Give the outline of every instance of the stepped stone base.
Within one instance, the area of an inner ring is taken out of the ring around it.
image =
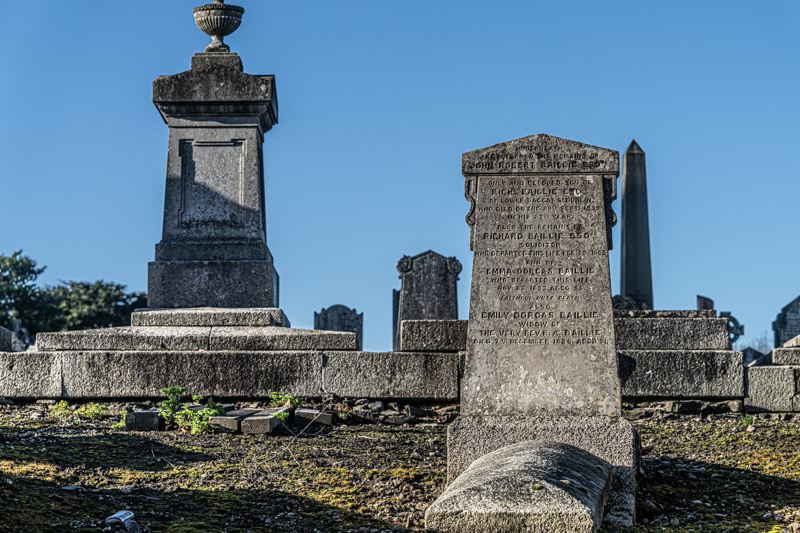
[[[433,533],[481,533],[490,531],[595,533],[599,529],[606,501],[611,490],[612,472],[611,465],[602,459],[574,446],[550,441],[536,441],[519,443],[501,448],[478,459],[452,483],[425,513],[426,531]]]
[[[618,350],[618,365],[621,382],[623,399],[640,399],[649,398],[672,399],[741,399],[745,396],[743,357],[743,353],[727,350]]]
[[[475,460],[502,447],[526,441],[548,440],[571,445],[595,455],[611,464],[613,471],[612,491],[604,521],[617,525],[633,525],[635,518],[635,500],[636,474],[639,463],[639,447],[638,436],[633,426],[624,419],[609,417],[558,417],[492,416],[462,416],[448,426],[448,483],[453,483]]]
[[[281,308],[245,308],[233,309],[209,307],[196,307],[183,309],[158,309],[148,308],[135,310],[131,316],[131,326],[271,326],[290,327],[290,322]]]

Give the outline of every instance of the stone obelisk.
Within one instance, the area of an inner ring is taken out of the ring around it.
[[[638,306],[653,310],[653,297],[650,252],[645,159],[645,154],[634,139],[624,154],[622,164],[622,187],[621,200],[622,206],[621,229],[621,295],[629,297],[635,301]]]
[[[155,261],[148,265],[148,306],[154,308],[217,307],[226,308],[278,308],[278,277],[267,245],[262,151],[263,135],[279,120],[274,76],[256,76],[243,73],[241,60],[221,39],[238,28],[244,9],[218,1],[194,8],[196,24],[214,39],[203,52],[193,56],[190,70],[173,75],[158,77],[153,84],[153,101],[170,129],[162,241],[156,245]]]

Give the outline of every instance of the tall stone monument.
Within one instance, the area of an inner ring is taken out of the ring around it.
[[[404,256],[398,261],[397,266],[401,281],[401,290],[393,290],[393,344],[395,352],[400,350],[400,341],[401,323],[405,320],[454,320],[458,319],[457,300],[457,283],[462,266],[457,258],[443,256],[431,250],[412,256]]]
[[[318,313],[314,312],[314,330],[342,331],[355,333],[358,340],[358,346],[362,348],[363,332],[363,312],[359,314],[355,308],[351,309],[343,305],[334,305],[326,309],[324,308]]]
[[[240,59],[221,39],[238,27],[244,9],[218,1],[194,9],[195,20],[201,29],[214,38],[205,51],[194,55],[190,70],[175,75],[158,77],[153,84],[153,101],[169,128],[167,175],[162,240],[156,245],[155,260],[148,265],[148,304],[150,308],[212,307],[233,308],[278,307],[278,277],[266,240],[265,196],[262,153],[263,136],[279,120],[274,76],[255,76],[244,73]]]
[[[635,303],[648,309],[653,309],[653,297],[650,253],[645,154],[634,139],[623,156],[622,169],[622,189],[621,200],[622,206],[621,229],[621,295],[633,299]]]
[[[461,415],[448,430],[448,482],[452,482],[476,459],[503,446],[531,440],[550,440],[582,448],[613,465],[614,486],[606,518],[617,524],[633,523],[636,456],[634,428],[621,417],[620,383],[617,372],[608,254],[611,227],[616,221],[610,204],[616,196],[619,157],[617,152],[541,134],[462,154],[462,169],[466,182],[465,194],[471,205],[467,220],[471,230],[471,246],[474,253],[466,358],[461,390]]]

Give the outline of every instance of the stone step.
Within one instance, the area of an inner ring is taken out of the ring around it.
[[[506,446],[481,457],[449,485],[442,495],[428,508],[425,515],[426,531],[437,533],[489,532],[494,531],[595,533],[599,528],[612,485],[612,468],[608,462],[580,448],[558,442],[539,440]]]
[[[235,309],[202,307],[200,308],[176,309],[154,309],[148,308],[135,310],[131,316],[131,326],[269,326],[290,327],[290,322],[281,308],[241,308]]]
[[[800,366],[800,345],[795,345],[787,348],[785,343],[784,348],[777,348],[772,351],[772,363],[775,365],[781,365]]]
[[[37,348],[40,352],[59,351],[143,351],[164,350],[187,351],[215,350],[232,351],[311,350],[358,350],[358,342],[355,333],[314,330],[308,330],[271,326],[216,326],[212,327],[190,326],[132,326],[125,327],[52,333],[41,333],[37,335]]]

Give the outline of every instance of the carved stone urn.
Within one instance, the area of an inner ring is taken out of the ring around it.
[[[230,48],[223,41],[223,37],[233,33],[239,26],[244,12],[244,8],[237,6],[224,4],[224,0],[215,0],[214,4],[208,4],[201,6],[195,7],[193,11],[196,24],[203,32],[212,37],[212,42],[205,47],[205,52],[229,52]]]

